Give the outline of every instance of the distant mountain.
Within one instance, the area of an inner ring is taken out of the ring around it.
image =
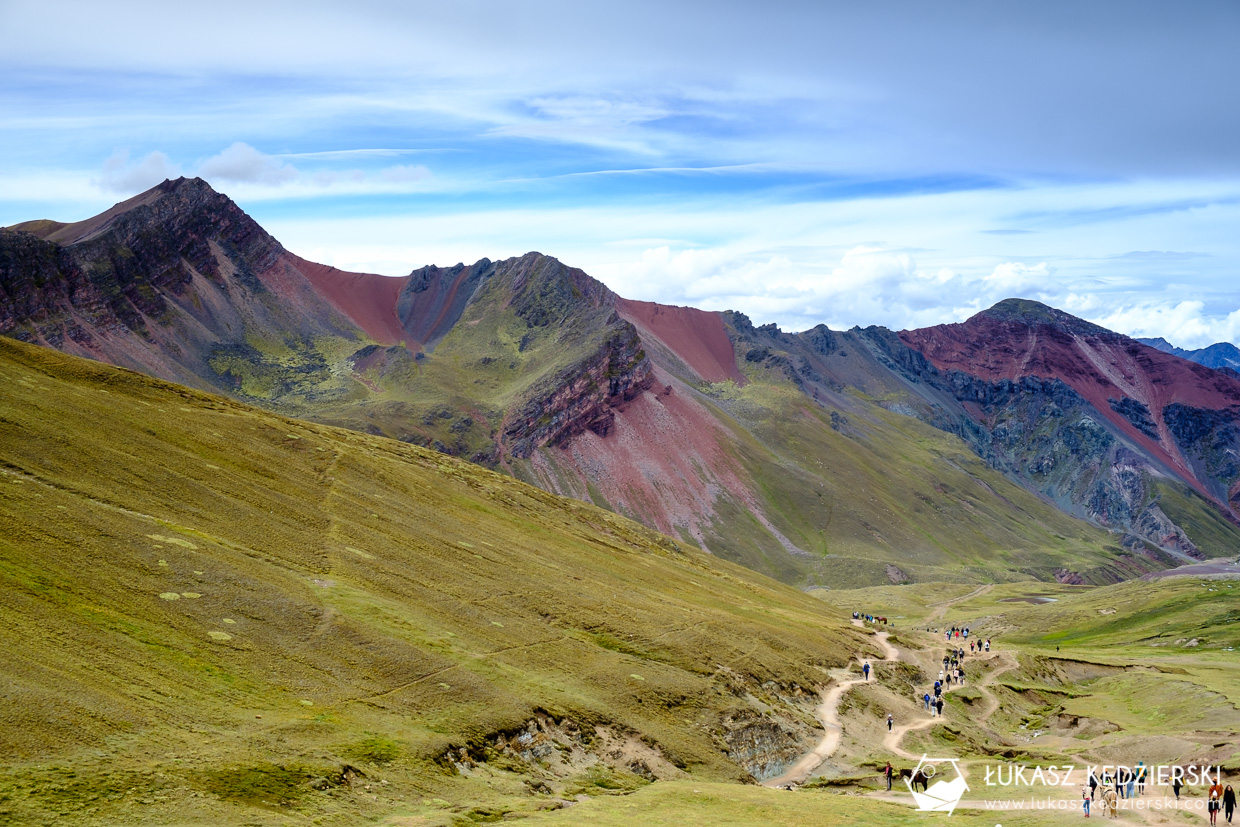
[[[1240,544],[1235,518],[1237,381],[1166,355],[1037,303],[1007,301],[965,323],[896,334],[881,328],[785,333],[770,325],[755,328],[742,313],[714,313],[623,299],[583,272],[537,252],[504,261],[421,268],[402,278],[344,272],[306,261],[286,250],[230,200],[195,178],[167,182],[83,223],[32,222],[0,232],[0,333],[223,393],[279,412],[428,446],[513,475],[547,490],[593,502],[789,583],[840,586],[919,580],[979,580],[1025,576],[1076,582],[1113,582]],[[1132,347],[1124,368],[1105,367]]]
[[[963,323],[902,332],[901,339],[937,368],[930,382],[948,388],[982,430],[968,437],[978,450],[1026,486],[1103,525],[1125,529],[1141,539],[1197,557],[1206,546],[1210,555],[1223,554],[1234,536],[1240,496],[1240,378],[1177,358],[1034,301],[1007,300]],[[1202,510],[1174,481],[1179,481],[1219,508]]]
[[[1205,348],[1194,350],[1186,350],[1173,346],[1164,339],[1160,338],[1140,338],[1136,340],[1166,353],[1216,369],[1226,368],[1236,371],[1240,371],[1240,349],[1233,344],[1226,342],[1216,343]]]

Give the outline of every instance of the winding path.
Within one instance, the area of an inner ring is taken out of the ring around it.
[[[855,686],[867,683],[864,677],[850,677],[853,673],[846,668],[832,671],[831,678],[839,681],[822,692],[820,702],[815,711],[815,716],[824,728],[824,735],[816,746],[778,776],[762,781],[764,786],[777,788],[801,785],[838,749],[843,731],[839,713],[839,705],[844,694]],[[883,746],[892,753],[908,760],[919,759],[899,746],[907,732],[928,728],[939,722],[940,718],[931,717],[895,727],[884,737]],[[1007,654],[1002,668],[992,673],[977,686],[987,697],[987,708],[978,718],[982,721],[987,720],[999,706],[998,699],[988,688],[1002,672],[1015,668],[1016,660]],[[990,590],[992,586],[984,585],[962,596],[936,604],[935,610],[925,621],[929,623],[942,617],[949,607]],[[878,663],[893,663],[899,660],[899,650],[889,642],[889,632],[876,632],[874,636],[885,656]],[[851,623],[860,628],[866,628],[862,620],[854,619]]]
[[[822,693],[821,702],[815,710],[815,715],[823,726],[825,731],[824,735],[817,745],[779,776],[763,781],[763,785],[769,787],[782,787],[801,784],[828,758],[838,749],[842,734],[842,723],[839,718],[838,707],[845,692],[857,685],[867,683],[867,678],[861,677],[842,680]],[[899,658],[899,650],[888,642],[888,632],[880,632],[873,635],[885,654],[879,662],[896,662]],[[833,671],[832,678],[852,674],[847,668]],[[864,628],[864,624],[859,620],[853,620],[854,625]]]

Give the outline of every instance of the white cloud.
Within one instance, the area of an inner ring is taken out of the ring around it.
[[[1043,293],[1052,283],[1050,278],[1054,270],[1046,261],[1034,265],[1018,262],[1005,262],[995,267],[992,273],[983,278],[983,286],[993,294],[1004,293],[1004,297],[1023,297]]]
[[[166,179],[180,177],[180,168],[171,162],[163,152],[155,151],[151,152],[136,162],[131,162],[128,150],[120,149],[104,161],[101,177],[92,182],[98,187],[107,191],[133,195],[146,190],[160,183]]]
[[[210,181],[219,181],[227,183],[246,183],[279,186],[296,180],[300,174],[297,169],[275,157],[264,154],[245,142],[235,142],[220,153],[203,161],[199,166],[198,173]]]
[[[1124,332],[1135,337],[1161,337],[1178,347],[1196,349],[1223,341],[1236,342],[1240,336],[1240,309],[1224,316],[1206,313],[1204,302],[1195,299],[1176,302],[1144,302],[1116,308],[1108,312],[1089,316],[1091,320],[1108,328]]]

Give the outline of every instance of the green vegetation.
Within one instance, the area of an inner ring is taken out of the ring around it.
[[[0,338],[0,521],[0,647],[8,703],[0,727],[7,765],[0,773],[0,821],[67,823],[301,823],[310,812],[322,824],[352,824],[396,814],[434,824],[538,811],[565,794],[606,795],[672,777],[731,782],[747,774],[728,757],[721,721],[751,714],[758,723],[794,726],[807,719],[822,675],[870,645],[820,601],[589,505],[560,498],[447,456],[365,434],[288,420],[231,401],[106,366]]]
[[[1082,572],[1093,582],[1112,582],[1160,567],[1151,561],[1133,559],[1110,535],[1063,513],[990,468],[958,438],[915,419],[885,409],[859,393],[851,401],[847,424],[810,400],[778,370],[745,363],[749,384],[722,383],[702,388],[725,421],[734,420],[735,452],[761,497],[763,509],[777,530],[810,556],[789,556],[772,532],[722,513],[707,544],[737,561],[784,580],[792,579],[786,569],[791,565],[809,585],[849,588],[896,581],[979,583],[1008,580],[1053,580],[1058,569]]]

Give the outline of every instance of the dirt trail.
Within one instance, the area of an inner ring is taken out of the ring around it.
[[[999,706],[999,700],[997,696],[990,688],[1002,674],[1018,668],[1018,662],[1013,654],[1007,651],[997,654],[997,659],[1001,662],[1001,666],[994,670],[981,681],[975,685],[986,698],[986,706],[979,715],[979,722],[986,723],[997,710]]]
[[[956,598],[937,604],[934,612],[927,617],[925,623],[928,624],[943,617],[949,607],[990,591],[994,585],[984,585],[960,597]]]
[[[845,678],[824,692],[815,714],[825,731],[824,736],[815,747],[779,776],[762,782],[764,786],[777,787],[802,784],[818,767],[838,749],[842,734],[842,723],[839,718],[838,708],[844,693],[853,687],[867,682],[865,677]],[[885,655],[878,663],[896,662],[899,657],[899,650],[888,642],[888,632],[879,632],[874,635]],[[840,678],[853,674],[847,669],[833,670],[832,678]],[[864,628],[864,623],[854,619],[853,625]]]
[[[836,682],[822,693],[815,715],[824,728],[824,735],[816,746],[780,775],[762,782],[767,787],[779,787],[801,784],[838,749],[843,731],[839,713],[839,706],[844,694],[855,686],[867,683],[865,677],[853,677],[854,673],[847,669],[833,670],[831,677]],[[884,736],[884,748],[907,760],[916,760],[920,757],[905,751],[900,745],[907,733],[929,727],[945,719],[928,717],[913,723],[897,726]],[[998,698],[985,687],[992,683],[999,674],[1016,666],[1015,658],[1008,654],[998,656],[1006,665],[992,673],[978,687],[986,694],[989,707],[982,717],[985,721],[998,707]],[[883,658],[876,663],[893,663],[900,660],[900,651],[889,642],[889,632],[876,632],[873,637],[883,651]],[[988,591],[992,586],[986,585],[960,597],[938,604],[927,622],[941,617],[950,606]],[[863,621],[855,619],[851,623],[860,628],[866,628]]]

